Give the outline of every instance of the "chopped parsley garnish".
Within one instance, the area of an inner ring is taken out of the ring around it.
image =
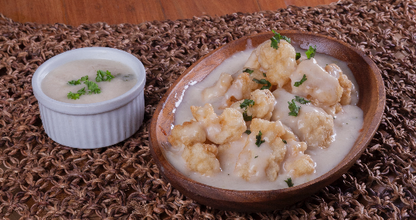
[[[240,104],[240,108],[243,109],[247,109],[247,107],[251,107],[255,104],[254,100],[248,99],[244,99],[244,101]]]
[[[301,58],[301,54],[297,52],[296,55],[296,60],[300,59]]]
[[[247,72],[247,73],[251,74],[255,71],[247,68],[242,72]]]
[[[68,99],[75,99],[73,100],[79,99],[80,95],[81,94],[70,92],[67,94]]]
[[[67,82],[69,83],[67,84],[72,85],[76,85],[81,84],[80,80],[72,80]]]
[[[269,89],[271,87],[271,83],[265,79],[258,80],[258,79],[253,78],[253,81],[264,86],[261,88],[260,89],[260,90]]]
[[[101,91],[97,84],[94,82],[88,80],[83,83],[86,84],[88,88],[89,92],[88,90],[88,94],[97,94],[101,93]]]
[[[282,142],[286,144],[287,144],[287,141],[283,139],[282,138]]]
[[[261,140],[262,133],[260,130],[257,136],[256,134],[256,143],[255,143],[259,148],[261,144],[265,142],[265,140]]]
[[[97,71],[96,82],[107,81],[111,81],[114,77],[108,70],[105,72],[101,70],[99,70]]]
[[[247,111],[244,111],[243,113],[243,117],[244,121],[251,121],[252,120],[252,116],[248,116],[247,113]]]
[[[291,43],[291,39],[285,36],[280,35],[280,34],[273,30],[274,35],[271,39],[271,47],[275,48],[273,49],[278,49],[278,44],[279,44],[281,39],[285,40],[289,43]]]
[[[86,94],[85,87],[84,87],[76,92],[79,94],[82,95]]]
[[[244,120],[246,121],[250,121],[252,120],[252,116],[248,116],[247,113],[247,109],[248,107],[252,107],[255,103],[254,100],[248,99],[244,99],[244,101],[240,104],[240,108],[243,109],[244,109],[243,116]]]
[[[304,74],[301,80],[294,83],[294,86],[297,87],[298,87],[306,81],[307,79],[306,75]]]
[[[247,130],[243,133],[249,134],[247,135],[251,134],[251,131],[250,130]]]
[[[264,74],[263,72],[263,76],[266,77],[267,77],[265,72]]]
[[[288,187],[293,187],[294,185],[291,178],[286,179],[288,180],[283,180],[287,183]]]
[[[298,116],[299,111],[301,107],[302,106],[297,106],[295,102],[295,99],[292,99],[292,101],[287,103],[290,105],[288,107],[290,111],[289,114],[291,116]]]
[[[69,92],[67,95],[68,99],[75,99],[73,100],[79,99],[80,96],[85,94],[86,93],[85,88],[85,87],[77,91],[77,93],[75,93]]]
[[[300,103],[303,104],[310,103],[310,101],[306,99],[304,99],[304,98],[299,96],[295,96],[295,100]]]
[[[83,77],[81,77],[81,78],[77,80],[74,80],[68,81],[69,86],[70,85],[77,85],[81,84],[81,81],[85,81],[88,80],[88,75],[87,75]]]
[[[258,158],[257,154],[254,158]]]
[[[313,49],[312,45],[311,47],[310,45],[309,48],[305,53],[308,59],[310,59],[314,57],[316,53],[316,44]]]

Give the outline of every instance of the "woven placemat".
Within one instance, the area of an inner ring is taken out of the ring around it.
[[[31,23],[17,23],[0,14],[0,218],[9,219],[25,218],[128,219],[226,219],[230,218],[247,219],[386,219],[415,219],[416,173],[415,97],[416,87],[415,56],[416,36],[416,3],[410,0],[394,1],[366,1],[342,1],[328,6],[308,7],[290,7],[281,10],[247,14],[237,13],[220,17],[204,16],[186,20],[148,22],[136,25],[129,24],[109,25],[104,23],[88,24],[73,27],[62,24],[46,25]],[[239,213],[212,209],[185,197],[162,178],[149,152],[148,127],[152,115],[160,99],[169,87],[187,67],[212,50],[233,40],[256,33],[269,31],[273,29],[291,29],[318,33],[336,38],[364,51],[379,67],[385,82],[387,97],[386,107],[382,122],[374,138],[364,153],[351,169],[338,180],[309,198],[286,209],[267,213]],[[47,138],[40,119],[38,105],[31,87],[31,79],[36,68],[46,60],[62,52],[78,47],[102,46],[121,49],[134,55],[145,64],[147,75],[145,94],[146,109],[144,123],[138,132],[125,141],[110,147],[92,150],[79,150],[62,146]]]

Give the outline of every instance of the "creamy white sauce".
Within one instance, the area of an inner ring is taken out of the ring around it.
[[[310,155],[316,164],[315,172],[309,175],[305,175],[296,178],[292,178],[294,184],[297,185],[310,181],[324,174],[336,166],[348,153],[354,144],[360,133],[359,132],[362,127],[363,121],[363,113],[361,109],[355,106],[358,101],[358,87],[352,73],[348,68],[347,64],[327,55],[320,54],[316,54],[315,58],[320,66],[324,67],[328,64],[334,63],[338,65],[353,83],[352,100],[351,105],[343,106],[343,112],[335,115],[334,124],[334,137],[335,139],[329,147],[325,149],[309,149],[304,152]],[[210,177],[204,176],[196,172],[191,171],[186,165],[185,161],[181,157],[182,149],[167,148],[165,155],[173,166],[186,176],[199,182],[209,185],[225,189],[246,190],[265,190],[287,188],[286,180],[291,176],[282,168],[277,179],[272,182],[267,180],[263,172],[252,181],[247,181],[238,176],[235,171],[235,166],[240,152],[246,143],[247,135],[244,133],[242,138],[230,144],[230,149],[224,153],[220,153],[218,158],[220,162],[222,171]],[[191,86],[187,89],[180,104],[177,108],[175,114],[175,125],[180,124],[186,121],[193,119],[190,109],[191,105],[198,106],[202,106],[206,103],[200,97],[202,90],[215,84],[222,72],[232,74],[240,72],[251,53],[253,49],[249,49],[237,53],[226,60],[213,71],[201,82]],[[255,164],[259,167],[263,166],[265,161],[260,158],[265,158],[270,154],[271,150],[266,150],[263,152],[253,152],[257,157],[253,159],[251,165]],[[219,104],[214,100],[213,106],[217,114],[221,114],[222,110],[218,108]],[[282,110],[284,114],[288,114],[287,105],[286,99]],[[303,110],[317,111],[317,110],[304,104]],[[264,148],[253,147],[252,149],[271,149],[265,145]],[[301,52],[304,57],[304,50],[296,49],[297,52]],[[292,100],[292,95],[284,98]],[[285,124],[285,120],[281,121]]]
[[[76,104],[84,104],[100,102],[115,98],[125,93],[133,87],[138,82],[133,70],[129,67],[119,62],[110,60],[98,59],[88,59],[86,60],[79,60],[67,63],[56,68],[46,75],[42,82],[42,91],[49,97],[58,101]],[[95,82],[101,88],[101,93],[97,94],[89,94],[81,95],[79,99],[74,100],[67,97],[68,92],[78,93],[76,92],[84,87],[87,89],[87,86],[83,83],[76,85],[69,85],[67,81],[77,80],[86,75],[88,75],[89,81]],[[95,78],[96,78],[98,70],[106,71],[109,70],[114,77],[111,81],[96,82]]]

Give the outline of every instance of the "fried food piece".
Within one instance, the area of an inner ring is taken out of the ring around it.
[[[226,108],[218,118],[211,104],[207,103],[203,107],[199,107],[191,106],[191,111],[194,117],[197,121],[202,123],[207,135],[207,139],[216,144],[223,144],[237,139],[241,137],[242,133],[247,130],[246,124],[243,118],[243,115],[238,110],[230,108]]]
[[[352,83],[345,74],[344,74],[339,66],[335,64],[330,64],[326,66],[325,69],[329,74],[337,78],[338,78],[339,83],[343,90],[342,96],[340,102],[341,105],[347,105],[351,103],[351,92],[353,84]]]
[[[255,181],[265,179],[272,181],[275,181],[281,168],[281,164],[285,156],[286,151],[286,147],[282,140],[279,136],[283,135],[285,131],[284,127],[279,121],[273,122],[261,119],[254,118],[251,123],[250,128],[252,133],[248,137],[244,148],[239,154],[235,168],[236,174],[247,181]],[[262,134],[260,138],[264,142],[259,145],[257,143],[260,130]]]
[[[256,50],[254,50],[251,54],[247,61],[244,65],[244,68],[255,69],[260,69],[261,67],[257,57]]]
[[[220,77],[216,83],[211,87],[207,88],[202,91],[202,97],[206,102],[214,98],[216,98],[224,95],[227,91],[231,85],[233,79],[231,75],[227,73],[222,73],[220,76]]]
[[[186,163],[188,168],[199,173],[203,175],[210,176],[221,171],[220,167],[220,163],[216,157],[218,153],[218,149],[216,145],[208,144],[197,143],[191,146],[186,146],[182,154],[182,156]]]
[[[271,118],[274,108],[275,103],[275,99],[272,93],[268,90],[267,89],[263,90],[257,89],[250,94],[250,100],[254,100],[254,104],[253,106],[249,106],[245,109],[241,108],[240,106],[244,101],[245,100],[241,100],[236,102],[229,107],[232,108],[236,109],[242,113],[246,110],[246,114],[253,117],[254,118],[260,118],[268,120]]]
[[[343,91],[340,103],[342,105],[347,105],[351,103],[351,92],[353,84],[352,83],[348,78],[347,76],[341,73],[340,77],[338,79],[340,84],[343,89]]]
[[[298,122],[299,126],[299,139],[307,143],[308,147],[313,148],[326,148],[332,143],[333,139],[332,135],[334,126],[333,117],[323,112],[315,111],[312,111],[301,114],[300,118]]]
[[[268,120],[271,118],[275,103],[275,99],[272,93],[267,89],[261,90],[257,89],[250,94],[250,100],[254,100],[255,104],[251,107],[250,108],[252,115],[256,118],[260,118]]]
[[[302,61],[298,66],[291,76],[292,93],[300,96],[305,97],[311,101],[315,106],[321,107],[325,110],[326,107],[329,107],[328,114],[333,112],[332,108],[340,101],[343,93],[343,89],[340,85],[337,78],[331,75],[319,66],[314,58],[311,59]],[[295,82],[301,82],[304,75],[307,79],[301,84],[299,86],[295,86]]]
[[[190,146],[196,143],[204,143],[206,140],[206,134],[204,129],[200,122],[193,121],[188,121],[190,122],[185,122],[181,125],[175,125],[171,132],[171,135],[168,136],[168,140],[171,145],[176,148],[186,146]]]
[[[294,134],[290,127],[289,127],[285,125],[283,125],[285,129],[285,134],[281,136],[282,140],[286,140],[286,141],[290,140],[294,140],[298,141],[298,137]]]
[[[288,141],[287,148],[287,158],[284,164],[285,169],[290,175],[294,177],[298,177],[306,174],[310,174],[314,172],[315,170],[315,163],[310,156],[311,155],[304,154],[304,152],[307,148],[307,144],[303,142],[299,142],[291,140],[292,141]]]
[[[308,147],[313,148],[326,148],[332,143],[333,139],[332,137],[334,128],[333,117],[321,109],[308,103],[304,104],[297,103],[297,105],[301,107],[297,116],[289,116],[290,111],[287,104],[278,104],[281,103],[289,103],[296,97],[283,89],[277,89],[273,93],[276,98],[276,105],[273,114],[272,120],[279,120],[291,129],[301,142],[302,141],[307,143]]]
[[[296,60],[296,52],[293,46],[285,40],[281,40],[278,45],[278,49],[271,47],[271,41],[267,40],[256,48],[257,49],[252,52],[255,53],[262,70],[266,70],[266,78],[272,85],[276,85],[280,88],[290,81],[289,75],[295,70],[297,65]],[[250,63],[245,65],[256,66],[254,62],[250,60]],[[253,57],[254,60],[254,54]]]
[[[269,181],[274,181],[277,179],[279,172],[281,169],[281,164],[285,157],[287,149],[286,150],[286,145],[281,138],[276,138],[270,145],[273,151],[268,160],[268,163],[265,169],[266,175]]]
[[[281,136],[285,134],[285,129],[280,121],[270,121],[257,118],[254,118],[252,121],[250,126],[251,134],[256,135],[261,131],[262,133],[262,138],[269,142],[273,142],[276,138]]]
[[[235,80],[232,83],[228,90],[225,94],[225,97],[227,101],[228,106],[230,106],[231,105],[230,100],[235,100],[248,99],[250,95],[250,93],[259,87],[260,85],[254,82],[251,77],[249,73],[246,72],[242,72],[244,73],[239,74]],[[257,71],[259,70],[255,70],[255,72]]]
[[[285,167],[291,174],[292,172],[293,177],[297,177],[308,174],[312,174],[315,170],[315,163],[310,156],[311,155],[303,154],[302,155],[297,157],[292,161],[285,163],[286,167]]]

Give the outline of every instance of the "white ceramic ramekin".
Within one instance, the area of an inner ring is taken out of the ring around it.
[[[104,147],[112,145],[124,140],[136,132],[142,124],[144,116],[144,89],[146,78],[146,74],[143,64],[134,56],[126,52],[117,49],[97,47],[76,49],[62,53],[48,60],[37,69],[32,79],[32,85],[34,94],[38,101],[39,105],[41,118],[45,131],[50,138],[60,144],[71,147],[87,149]],[[48,73],[59,66],[72,61],[85,59],[106,59],[120,62],[128,66],[133,70],[137,77],[137,84],[131,89],[125,93],[113,99],[101,102],[89,104],[73,104],[61,102],[53,99],[44,94],[41,88],[42,81]]]

